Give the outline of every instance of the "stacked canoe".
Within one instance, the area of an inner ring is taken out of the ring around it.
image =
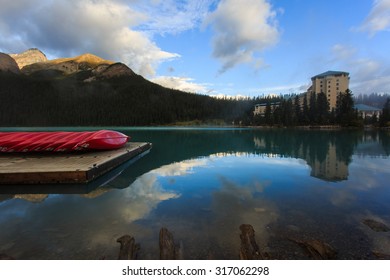
[[[101,130],[97,131],[75,132],[0,132],[0,152],[4,153],[9,152],[67,152],[78,151],[101,150],[110,150],[119,148],[125,145],[129,139],[129,136],[119,132],[110,130]]]

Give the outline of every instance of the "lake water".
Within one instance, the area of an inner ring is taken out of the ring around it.
[[[316,240],[329,245],[336,251],[338,259],[363,259],[390,258],[390,233],[385,230],[376,231],[363,221],[371,220],[384,225],[390,226],[390,132],[227,129],[120,128],[119,130],[131,136],[134,142],[153,142],[153,148],[139,159],[108,175],[91,185],[57,186],[0,186],[0,254],[6,254],[17,259],[117,259],[119,248],[116,239],[125,234],[133,235],[141,247],[139,259],[159,259],[159,229],[167,227],[181,249],[183,259],[238,259],[240,244],[240,224],[251,224],[255,230],[256,240],[261,250],[276,259],[310,259],[301,242]]]

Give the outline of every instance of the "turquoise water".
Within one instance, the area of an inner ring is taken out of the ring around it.
[[[260,249],[277,259],[306,259],[310,257],[303,248],[291,240],[316,240],[329,244],[337,253],[337,259],[376,259],[379,252],[382,256],[390,255],[390,232],[376,232],[362,222],[368,218],[390,226],[390,159],[390,137],[389,132],[273,130],[239,129],[149,128],[115,128],[133,137],[132,141],[153,143],[152,150],[136,161],[113,172],[96,183],[85,186],[0,186],[0,252],[18,259],[116,259],[120,245],[115,240],[125,234],[132,235],[141,246],[139,259],[159,259],[159,229],[164,226],[171,231],[184,259],[238,259],[240,246],[239,226],[245,223],[253,225]],[[66,130],[82,130],[72,128]]]

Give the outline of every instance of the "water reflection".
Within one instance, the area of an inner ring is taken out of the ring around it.
[[[157,180],[168,189],[173,189],[180,194],[180,200],[178,196],[168,202],[163,202],[159,204],[153,214],[139,222],[158,231],[160,226],[164,226],[174,230],[175,237],[185,247],[183,254],[186,259],[201,259],[216,258],[225,259],[236,258],[239,247],[237,240],[237,224],[244,222],[250,222],[259,229],[259,239],[265,245],[267,240],[266,225],[277,219],[277,207],[263,196],[263,192],[270,183],[270,179],[256,180],[257,172],[256,163],[265,159],[253,156],[249,158],[236,155],[223,155],[219,154],[196,160],[190,160],[172,164],[147,173],[142,176],[158,175]],[[282,164],[276,161],[266,168]],[[247,173],[243,174],[242,170],[247,170]]]
[[[251,224],[256,230],[257,240],[258,244],[263,245],[267,244],[270,232],[267,225],[276,221],[279,215],[277,206],[271,201],[265,198],[263,194],[265,188],[269,183],[256,181],[246,185],[240,185],[235,182],[231,181],[227,178],[221,178],[221,188],[212,194],[211,212],[213,213],[213,217],[211,224],[218,229],[212,231],[214,239],[220,248],[229,248],[231,253],[213,257],[224,258],[228,258],[228,256],[235,256],[239,250],[239,244],[237,241],[237,225],[246,224]]]
[[[261,248],[269,251],[274,258],[308,258],[289,238],[325,241],[336,248],[340,259],[376,258],[372,251],[390,255],[389,233],[376,233],[361,222],[365,219],[372,219],[389,225],[390,193],[387,186],[390,179],[389,132],[276,130],[208,130],[132,129],[123,131],[132,136],[133,141],[153,142],[153,149],[148,154],[106,178],[94,186],[73,186],[66,191],[57,185],[43,190],[41,186],[2,186],[0,198],[0,253],[5,253],[19,259],[83,259],[116,258],[118,248],[116,238],[124,234],[132,234],[141,245],[141,259],[158,259],[158,232],[161,227],[167,227],[174,235],[176,241],[182,245],[184,259],[238,259],[239,241],[239,225],[247,222],[255,228],[257,241]]]
[[[297,153],[296,155],[297,157],[305,159],[310,166],[312,170],[311,175],[318,178],[329,181],[335,181],[346,180],[348,177],[348,166],[346,161],[339,159],[337,152],[337,148],[335,144],[331,142],[317,142],[322,146],[317,149],[315,148],[313,153],[313,147],[307,146],[302,143],[296,144]],[[267,146],[265,139],[255,137],[254,140],[255,146],[259,148],[263,148]],[[266,155],[270,157],[281,156],[270,153]],[[324,154],[317,153],[318,150]],[[347,158],[347,163],[349,160]]]
[[[1,214],[0,220],[2,231],[0,235],[2,241],[0,251],[3,251],[12,245],[13,256],[23,259],[35,258],[40,259],[54,258],[67,259],[102,258],[108,256],[112,259],[115,255],[115,241],[118,236],[129,231],[129,226],[133,222],[148,216],[153,209],[162,201],[179,197],[175,193],[166,191],[160,185],[153,174],[147,174],[136,180],[129,188],[122,191],[114,190],[109,192],[101,191],[100,196],[72,195],[45,195],[44,203],[36,203],[40,195],[33,195],[33,199],[28,195],[14,195],[14,201],[7,201],[0,204]],[[136,229],[131,226],[131,232],[141,236],[146,233],[142,228]]]

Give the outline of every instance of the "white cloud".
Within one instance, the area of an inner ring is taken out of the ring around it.
[[[390,92],[390,68],[387,61],[371,58],[361,57],[355,48],[345,45],[338,44],[333,46],[331,52],[331,57],[328,63],[333,67],[336,66],[345,71],[350,72],[351,82],[350,87],[354,94],[368,94],[374,92]]]
[[[37,47],[48,53],[58,56],[68,56],[77,55],[81,53],[90,52],[111,60],[124,62],[136,72],[142,75],[153,76],[159,63],[171,59],[179,57],[179,55],[161,50],[145,32],[136,29],[147,21],[148,16],[131,8],[126,2],[103,0],[99,1],[85,0],[53,1],[55,0],[30,1],[24,6],[16,5],[13,0],[6,3],[1,0],[0,23],[0,49],[4,49],[10,52],[19,52],[25,50],[20,48]],[[10,49],[15,46],[19,49]]]
[[[346,46],[341,44],[337,44],[332,47],[332,52],[335,60],[344,60],[349,59],[355,55],[356,53],[356,49],[352,47]]]
[[[159,76],[150,80],[154,81],[153,82],[161,85],[165,87],[180,90],[185,92],[198,93],[209,93],[210,91],[205,84],[201,84],[195,83],[193,79],[187,77],[165,76]]]
[[[370,36],[374,36],[377,32],[384,31],[390,31],[390,0],[375,0],[372,8],[370,12],[359,29],[360,31],[369,32]]]
[[[163,51],[153,42],[142,33],[126,28],[122,28],[122,29],[113,34],[108,39],[104,47],[104,51],[110,56],[114,56],[119,54],[118,60],[127,64],[135,71],[142,75],[151,76],[155,76],[155,70],[159,63],[180,57],[179,54],[172,53]]]
[[[152,33],[152,34],[157,33],[161,35],[168,34],[175,34],[198,27],[207,13],[210,7],[216,0],[179,1],[173,0],[167,0],[163,1],[159,0],[151,0],[147,1],[138,1],[135,6],[135,8],[143,13],[148,15],[148,20],[141,28],[145,31]]]
[[[352,83],[351,86],[353,93],[360,94],[367,94],[376,92],[377,93],[390,93],[390,75],[377,75],[379,76],[372,77],[368,77],[364,80],[358,80]]]
[[[310,85],[308,84],[303,85],[301,84],[290,84],[288,85],[279,85],[271,87],[258,88],[254,91],[260,93],[264,93],[268,94],[272,93],[276,95],[282,94],[299,93],[306,92]]]
[[[205,25],[211,25],[214,31],[213,46],[213,56],[222,62],[221,73],[242,63],[252,63],[256,67],[262,67],[264,63],[261,58],[257,57],[259,52],[276,44],[279,38],[279,32],[275,18],[276,14],[267,0],[245,0],[241,1],[229,0],[222,0],[215,11],[208,15],[205,21]]]

